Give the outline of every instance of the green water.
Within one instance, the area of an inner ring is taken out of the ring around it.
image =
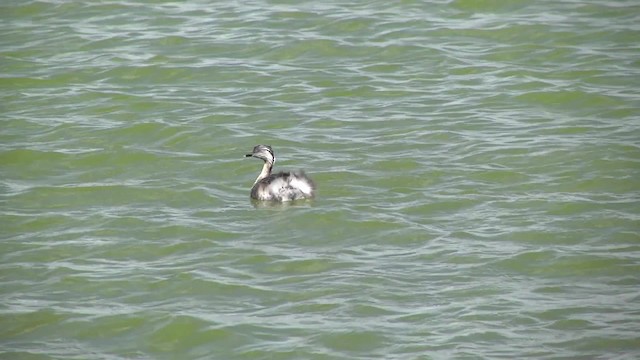
[[[0,5],[1,54],[0,101],[0,359],[519,359],[596,358],[635,359],[640,357],[640,7],[633,1],[463,1],[300,2],[286,1],[217,2],[9,1]],[[243,157],[256,143],[274,146],[278,169],[305,169],[320,187],[315,201],[285,205],[251,203],[248,192],[262,164]]]

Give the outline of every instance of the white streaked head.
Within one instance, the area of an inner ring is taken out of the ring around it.
[[[272,148],[268,145],[256,145],[253,149],[252,153],[251,154],[247,154],[244,156],[249,157],[255,157],[263,160],[271,164],[274,164],[276,159]]]

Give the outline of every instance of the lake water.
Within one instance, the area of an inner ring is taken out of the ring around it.
[[[339,1],[311,2],[258,0],[245,2],[7,1],[0,6],[2,36],[0,160],[0,359],[636,359],[640,357],[640,10],[637,1]],[[257,144],[272,144],[278,159],[275,169],[303,169],[319,184],[315,201],[283,205],[252,203],[248,193],[262,162],[244,157]]]

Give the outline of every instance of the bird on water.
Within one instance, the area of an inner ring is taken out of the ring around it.
[[[271,172],[276,159],[272,147],[268,145],[256,145],[253,149],[252,153],[244,155],[247,157],[254,157],[263,160],[264,164],[261,172],[254,183],[251,192],[251,198],[258,200],[281,201],[289,201],[301,199],[309,199],[315,197],[315,184],[303,171],[297,172],[281,172],[273,174]]]

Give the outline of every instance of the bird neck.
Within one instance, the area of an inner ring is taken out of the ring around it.
[[[272,168],[273,164],[269,162],[265,161],[261,172],[254,183],[254,185],[265,178],[268,177],[271,173]]]

